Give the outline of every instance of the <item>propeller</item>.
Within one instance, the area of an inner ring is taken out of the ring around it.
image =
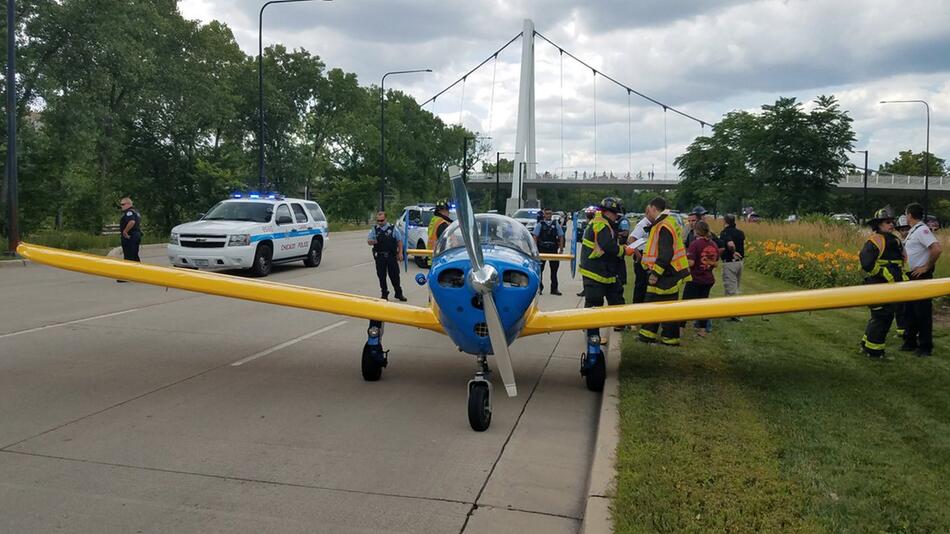
[[[512,397],[518,394],[506,336],[498,310],[493,298],[493,292],[499,282],[499,274],[493,266],[485,263],[472,207],[460,170],[457,166],[451,166],[449,170],[453,194],[457,203],[456,208],[460,229],[472,267],[470,273],[470,284],[482,298],[487,327],[497,366],[508,396]]]

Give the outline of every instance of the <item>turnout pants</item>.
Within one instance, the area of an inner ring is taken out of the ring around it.
[[[583,286],[585,302],[585,308],[596,307],[603,306],[605,300],[608,305],[620,305],[624,303],[623,298],[622,287],[617,284],[606,284],[583,278]],[[599,335],[599,328],[587,329],[587,335]]]
[[[885,304],[887,305],[874,306],[870,307],[870,316],[862,342],[862,346],[864,350],[868,355],[878,357],[883,356],[886,342],[886,337],[897,310],[903,304]]]
[[[646,341],[653,342],[657,341],[667,345],[680,345],[680,322],[661,323],[643,324],[638,333],[640,339]],[[678,301],[678,293],[663,295],[651,293],[647,293],[645,303]]]
[[[904,346],[926,350],[933,350],[932,329],[932,299],[925,299],[905,303],[904,318],[905,323],[904,340]],[[915,280],[933,279],[933,272],[921,276]]]
[[[375,258],[376,272],[379,282],[382,297],[387,298],[389,294],[389,290],[387,284],[387,274],[393,286],[396,296],[402,296],[402,291],[400,282],[398,262],[395,256],[387,253],[376,253]]]
[[[560,261],[541,261],[541,274],[540,278],[541,282],[540,286],[539,291],[543,290],[543,275],[545,267],[545,264],[550,263],[550,287],[552,292],[558,292],[558,280],[557,275],[559,267]]]
[[[647,288],[649,276],[639,261],[634,261],[634,273],[635,277],[634,281],[633,298],[632,303],[642,303],[646,301]]]
[[[139,251],[141,237],[141,233],[136,232],[131,234],[129,238],[121,237],[121,245],[123,252],[123,256],[125,260],[140,262]]]

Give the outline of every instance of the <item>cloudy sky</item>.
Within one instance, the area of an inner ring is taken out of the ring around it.
[[[523,18],[533,19],[537,31],[602,72],[647,95],[708,122],[717,122],[723,114],[736,109],[755,110],[781,96],[793,96],[806,103],[821,94],[834,94],[855,120],[856,149],[869,149],[871,169],[905,149],[924,150],[926,110],[921,104],[879,105],[881,99],[923,99],[931,105],[931,152],[950,159],[950,7],[945,0],[759,0],[520,0],[335,0],[270,5],[264,13],[264,46],[279,42],[290,48],[304,48],[320,56],[328,65],[357,73],[362,84],[377,84],[386,71],[431,68],[433,73],[387,77],[387,86],[405,91],[422,102],[442,90],[521,31]],[[538,39],[536,43],[537,138],[539,170],[578,172],[674,172],[673,161],[700,132],[700,126],[639,98],[614,85]],[[492,152],[512,150],[515,138],[521,46],[519,39],[467,79],[426,107],[449,123],[459,122],[492,138]],[[245,53],[256,55],[260,0],[180,0],[180,10],[187,18],[228,23]],[[863,165],[863,155],[855,155],[854,162]]]

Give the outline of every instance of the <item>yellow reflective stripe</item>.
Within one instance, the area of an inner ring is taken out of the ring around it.
[[[660,337],[660,342],[666,345],[672,345],[670,346],[680,345],[680,339],[678,338],[674,338]]]
[[[896,329],[896,333],[900,336],[904,336],[903,335],[905,331],[906,330],[902,329],[898,328],[900,329]]]
[[[865,347],[874,350],[884,350],[887,344],[883,343],[873,343],[869,341],[866,335],[862,337],[862,341]]]
[[[582,244],[587,247],[593,249],[596,247],[596,244],[588,239],[584,238],[582,241]]]
[[[616,277],[605,277],[593,272],[583,268],[580,268],[579,271],[583,277],[591,279],[598,282],[608,284],[612,284],[616,282]]]
[[[638,335],[645,337],[649,339],[657,339],[658,335],[652,331],[641,328],[638,332]]]
[[[674,294],[678,293],[680,288],[678,284],[673,287],[668,289],[661,289],[654,286],[647,286],[647,293],[650,293],[660,295],[665,295]]]
[[[652,270],[659,275],[660,275],[664,274],[665,270],[664,268],[663,268],[659,265],[654,264]]]

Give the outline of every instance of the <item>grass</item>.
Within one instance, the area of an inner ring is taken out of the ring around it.
[[[924,359],[898,352],[893,330],[888,342],[890,361],[872,361],[859,354],[857,346],[868,316],[867,308],[746,319],[743,323],[716,321],[714,332],[704,340],[696,337],[691,327],[684,331],[683,346],[678,349],[639,344],[629,335],[625,336],[620,373],[621,440],[618,449],[618,488],[612,506],[616,532],[933,532],[950,530],[950,403],[950,339],[946,321],[935,325],[935,357]],[[742,284],[747,294],[796,289],[788,284],[746,270]],[[721,295],[721,283],[713,292]]]
[[[96,235],[84,232],[68,230],[56,231],[48,230],[34,233],[23,238],[24,242],[75,251],[104,254],[113,248],[121,246],[120,235]],[[168,242],[168,235],[145,233],[142,239],[142,245]]]

